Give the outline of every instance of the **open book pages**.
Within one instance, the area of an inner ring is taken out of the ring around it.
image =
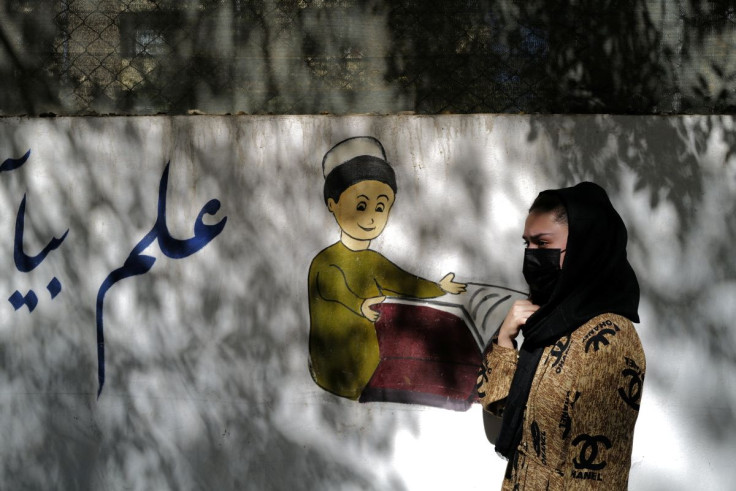
[[[388,297],[384,302],[393,303],[401,303],[427,306],[456,315],[462,319],[472,334],[482,353],[500,326],[513,302],[520,299],[526,299],[528,294],[520,291],[495,285],[476,283],[468,283],[466,292],[459,295],[448,294],[432,299],[418,299],[403,297]]]

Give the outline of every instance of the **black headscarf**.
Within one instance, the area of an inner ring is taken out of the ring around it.
[[[568,238],[565,258],[559,280],[548,302],[530,317],[522,328],[524,342],[520,349],[518,364],[504,410],[502,426],[496,445],[496,451],[508,459],[512,457],[521,441],[524,413],[535,373],[545,347],[555,343],[558,339],[571,333],[595,316],[605,313],[616,313],[638,323],[639,286],[634,272],[626,257],[627,232],[624,223],[613,207],[604,189],[594,183],[584,182],[572,187],[542,192],[556,194],[566,207],[568,220]]]

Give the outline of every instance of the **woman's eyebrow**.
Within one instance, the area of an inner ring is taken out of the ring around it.
[[[365,198],[363,199],[369,200],[369,197],[365,195],[361,194],[356,197],[358,198]]]
[[[383,197],[384,198],[387,200],[390,198],[387,195],[383,194],[380,195],[376,198],[379,199]]]
[[[552,233],[550,232],[541,232],[543,233],[536,234],[529,237],[525,236],[521,236],[524,240],[528,240],[530,241],[537,240],[544,236],[552,235]]]

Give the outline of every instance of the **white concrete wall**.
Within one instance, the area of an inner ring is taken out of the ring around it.
[[[73,489],[498,489],[504,465],[484,438],[479,406],[465,413],[415,406],[344,401],[323,392],[311,381],[307,369],[307,267],[315,253],[338,239],[338,230],[322,201],[321,155],[344,137],[367,134],[380,138],[396,171],[400,190],[386,231],[373,245],[399,265],[433,280],[452,270],[460,281],[482,281],[523,289],[521,229],[526,208],[539,190],[591,179],[606,187],[630,230],[629,254],[643,288],[639,329],[649,362],[629,484],[632,490],[728,489],[735,478],[736,438],[736,330],[736,255],[736,131],[731,117],[478,116],[187,117],[0,119],[0,161],[32,152],[21,168],[0,173],[0,298],[34,290],[39,302],[33,312],[0,299],[0,481],[5,488]],[[221,210],[203,220],[210,225],[228,217],[224,230],[199,252],[180,260],[167,257],[154,240],[144,252],[156,259],[149,273],[121,280],[106,293],[104,313],[107,382],[97,399],[96,296],[106,276],[119,267],[156,222],[159,181],[167,161],[171,161],[166,220],[172,236],[190,239],[199,209],[210,199],[220,199]],[[26,194],[24,252],[35,256],[52,238],[70,230],[61,245],[31,272],[19,272],[13,260],[16,216]],[[62,290],[53,300],[45,287],[55,277]]]

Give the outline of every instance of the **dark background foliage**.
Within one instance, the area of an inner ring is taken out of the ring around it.
[[[0,95],[0,114],[101,114],[272,113],[276,114],[361,113],[602,113],[633,114],[730,113],[736,105],[736,62],[730,48],[736,35],[736,9],[731,1],[595,0],[475,0],[439,2],[412,0],[359,2],[354,0],[193,0],[181,2],[166,0],[5,0],[0,3],[0,70],[4,89]]]

